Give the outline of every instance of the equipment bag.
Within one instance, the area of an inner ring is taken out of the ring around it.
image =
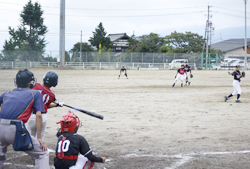
[[[34,148],[31,137],[23,122],[24,121],[15,121],[12,123],[16,125],[16,131],[15,138],[13,146],[13,149],[16,151],[26,151],[33,150]]]

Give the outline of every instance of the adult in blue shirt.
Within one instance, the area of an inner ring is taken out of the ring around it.
[[[6,159],[7,148],[10,144],[14,144],[16,137],[16,132],[17,130],[16,123],[20,123],[22,124],[26,123],[31,115],[33,109],[36,113],[36,120],[37,134],[37,138],[31,136],[32,141],[34,149],[26,151],[25,152],[35,160],[35,165],[36,169],[49,169],[49,153],[45,144],[41,139],[42,117],[42,113],[45,113],[42,99],[42,95],[38,91],[30,89],[35,81],[34,74],[26,69],[24,70],[20,70],[16,75],[15,81],[17,88],[11,91],[7,91],[0,96],[0,104],[1,108],[0,115],[0,169],[3,167],[4,162]]]

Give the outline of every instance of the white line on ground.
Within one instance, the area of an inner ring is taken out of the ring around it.
[[[175,158],[179,159],[179,160],[170,166],[165,168],[166,169],[175,169],[189,162],[193,159],[194,159],[194,156],[205,155],[218,155],[235,154],[243,154],[250,153],[250,150],[246,150],[242,151],[237,151],[219,152],[200,152],[184,154],[172,155],[166,155],[144,154],[140,155],[136,154],[128,154],[121,157],[128,158],[132,158],[139,157],[137,158],[144,157],[151,157],[168,158]]]
[[[193,157],[188,156],[184,156],[176,155],[175,157],[179,158],[180,160],[176,162],[175,162],[169,167],[165,167],[165,169],[174,169],[183,165],[184,164],[189,162],[189,160],[190,162]]]

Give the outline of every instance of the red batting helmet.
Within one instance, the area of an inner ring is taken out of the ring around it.
[[[60,121],[60,122],[56,123],[58,124],[60,123],[61,127],[61,132],[72,132],[76,133],[78,129],[81,125],[81,121],[79,119],[75,114],[70,111],[65,115],[64,115]]]

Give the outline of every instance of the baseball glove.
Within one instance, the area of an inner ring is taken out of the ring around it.
[[[245,77],[245,72],[242,72],[242,77]]]
[[[58,129],[57,134],[56,132],[56,137],[59,137],[61,134],[61,129]]]
[[[190,74],[190,78],[193,78],[193,76],[194,75]]]

